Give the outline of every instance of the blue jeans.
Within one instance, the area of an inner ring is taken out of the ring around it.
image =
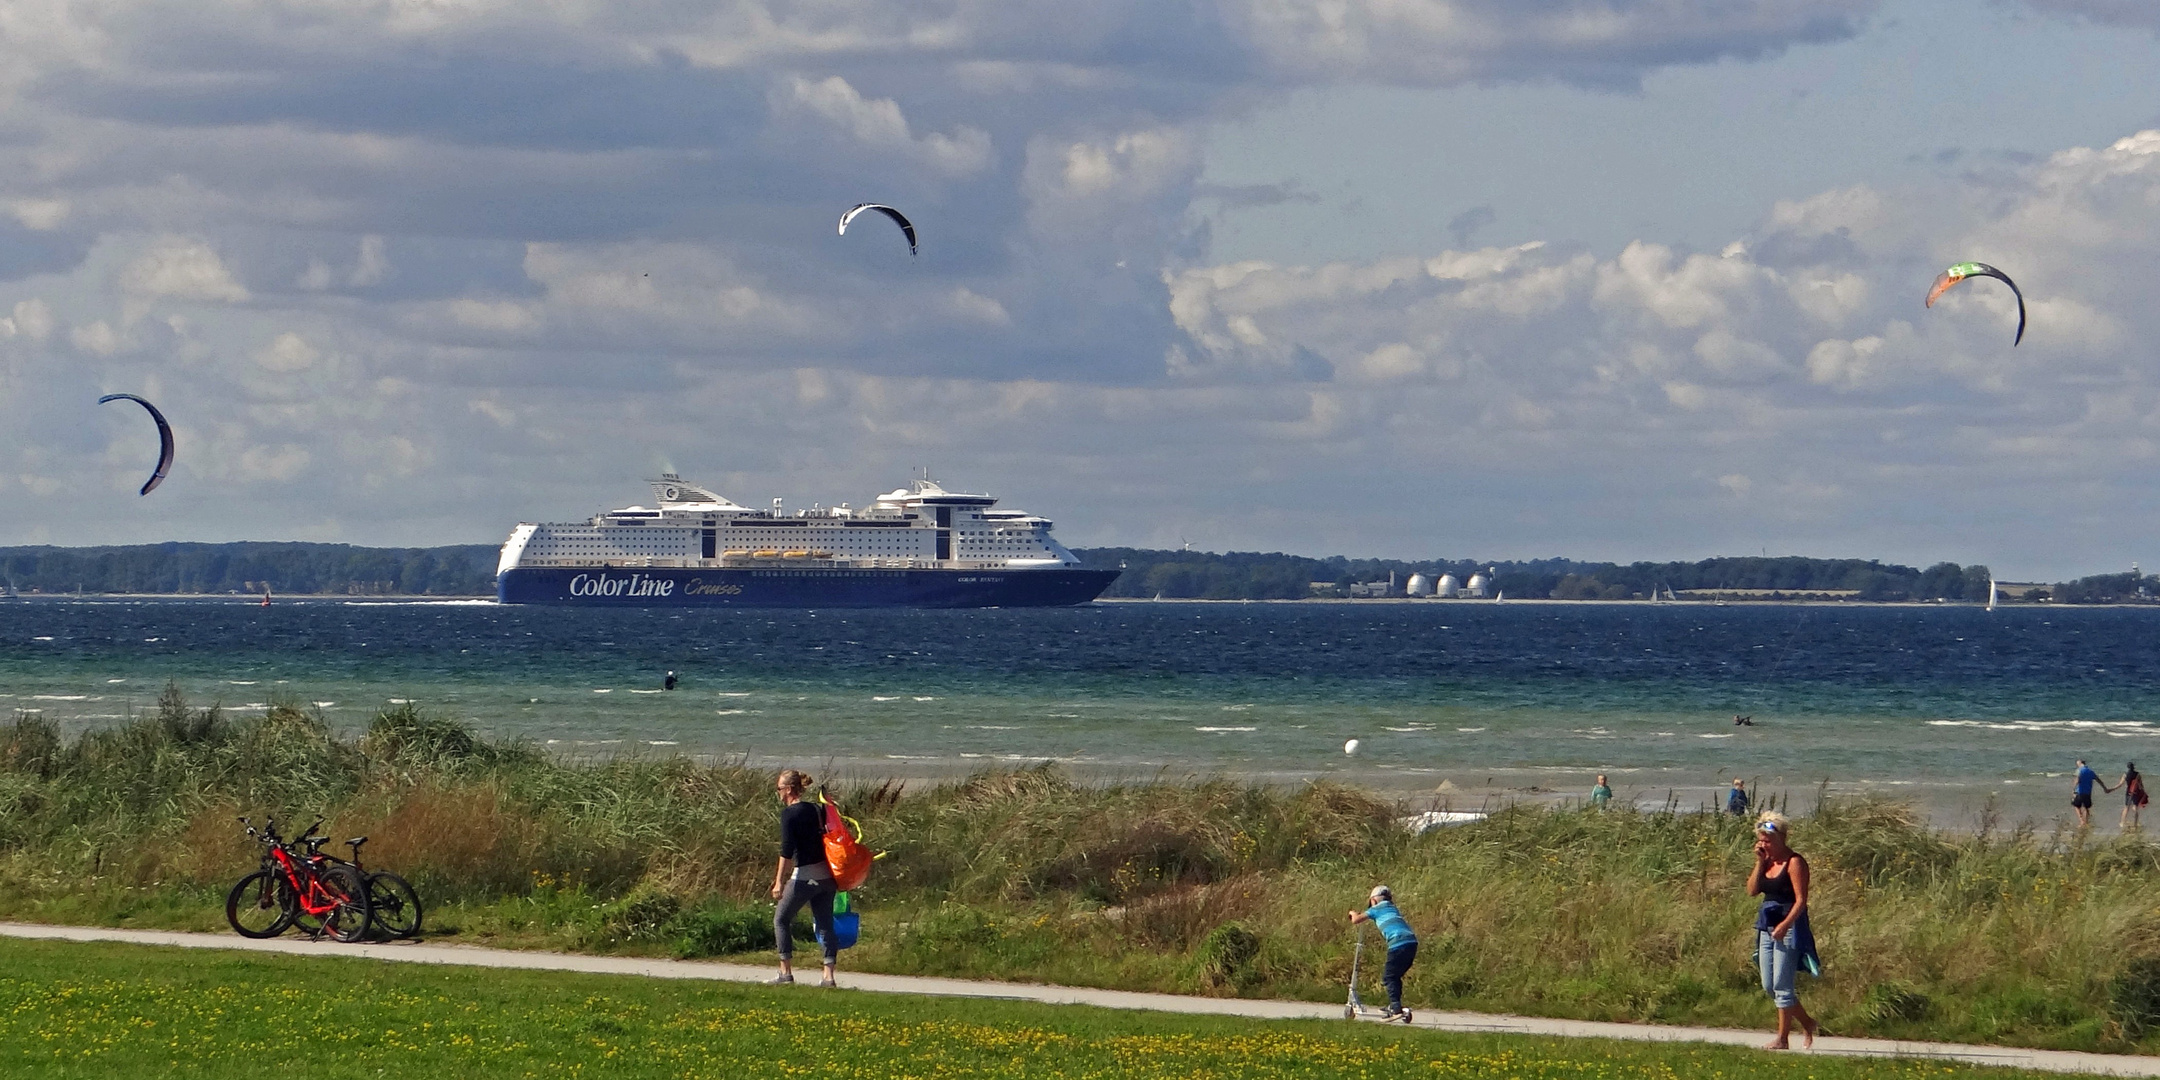
[[[1768,930],[1758,930],[1757,960],[1764,989],[1771,996],[1776,1007],[1781,1009],[1792,1008],[1798,1004],[1795,988],[1796,971],[1799,965],[1799,956],[1796,947],[1797,929],[1790,930],[1781,938],[1773,938]]]
[[[1382,983],[1388,996],[1391,1010],[1400,1010],[1401,1004],[1403,978],[1414,962],[1419,944],[1414,941],[1388,950],[1382,974]]]

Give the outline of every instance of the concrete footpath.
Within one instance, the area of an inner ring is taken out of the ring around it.
[[[399,962],[754,983],[773,977],[772,967],[712,962],[593,956],[414,943],[342,944],[296,937],[256,941],[232,935],[0,923],[0,937],[87,942],[92,941],[312,956],[337,956]],[[1265,1019],[1342,1019],[1343,1006],[1318,1003],[1201,997],[841,971],[841,987],[857,991],[997,999]],[[1822,1037],[1812,1054],[1926,1059],[2092,1075],[2160,1077],[2160,1058],[1892,1040]],[[1695,1042],[1759,1047],[1767,1038],[1767,1032],[1565,1020],[1475,1013],[1417,1010],[1415,1027],[1449,1031],[1658,1042]],[[791,992],[817,993],[813,982]]]

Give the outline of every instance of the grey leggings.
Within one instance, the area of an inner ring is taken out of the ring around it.
[[[774,925],[778,955],[781,960],[791,961],[793,955],[792,920],[805,904],[809,905],[817,935],[822,941],[824,965],[836,964],[837,952],[833,927],[833,908],[837,889],[833,880],[828,877],[821,880],[792,879],[788,883],[776,910]]]

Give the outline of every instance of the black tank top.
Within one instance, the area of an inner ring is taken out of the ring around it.
[[[1766,872],[1762,880],[1761,905],[1758,916],[1757,929],[1768,930],[1780,923],[1796,901],[1796,894],[1791,881],[1791,876],[1794,859],[1788,859],[1784,865],[1784,873],[1772,878]]]

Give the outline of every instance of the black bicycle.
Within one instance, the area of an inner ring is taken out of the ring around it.
[[[344,841],[351,851],[350,861],[321,856],[334,864],[348,867],[365,882],[370,902],[371,928],[382,936],[393,940],[417,938],[422,928],[423,907],[417,893],[404,878],[388,871],[368,871],[362,863],[361,848],[369,841],[366,835]],[[326,841],[316,840],[317,845]]]

